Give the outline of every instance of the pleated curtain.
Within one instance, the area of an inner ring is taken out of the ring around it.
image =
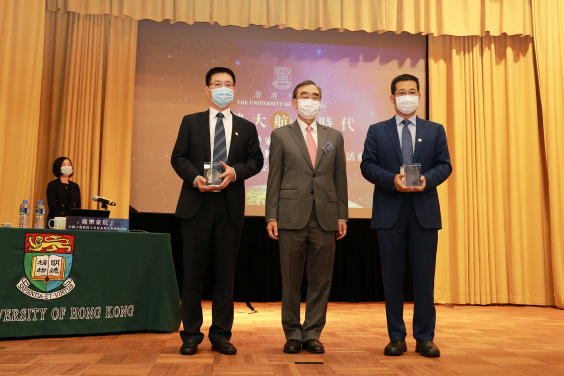
[[[429,118],[445,125],[454,172],[445,183],[439,187],[443,225],[443,230],[439,232],[435,299],[440,303],[554,305],[550,249],[550,224],[548,216],[547,175],[542,134],[538,113],[533,45],[533,38],[502,35],[498,37],[458,37],[442,36],[429,39]]]
[[[131,143],[133,108],[133,95],[136,51],[137,21],[104,15],[80,15],[76,13],[46,12],[45,45],[41,102],[41,110],[35,193],[36,199],[45,199],[47,182],[55,178],[52,173],[52,163],[57,157],[66,156],[73,161],[75,173],[72,178],[81,188],[82,208],[97,208],[98,204],[91,200],[91,196],[98,195],[111,198],[119,204],[112,209],[112,217],[127,218],[129,210],[129,184],[131,160]]]
[[[35,205],[34,195],[39,126],[45,17],[45,4],[41,1],[26,2],[10,0],[0,2],[0,223],[10,222],[17,227],[19,206],[25,198],[29,201],[31,207]]]

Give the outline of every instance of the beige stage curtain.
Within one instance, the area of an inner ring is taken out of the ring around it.
[[[439,234],[435,295],[437,302],[467,304],[494,304],[504,303],[538,305],[555,305],[551,266],[549,202],[546,192],[547,182],[542,136],[538,112],[532,37],[503,36],[497,37],[434,37],[429,39],[429,104],[430,120],[445,124],[453,166],[453,175],[439,188],[444,229]]]
[[[91,201],[91,195],[99,195],[110,198],[119,204],[112,211],[112,217],[127,218],[129,205],[133,100],[137,31],[137,21],[102,15],[81,15],[74,13],[61,13],[47,11],[46,16],[45,52],[41,100],[41,115],[37,161],[37,172],[35,186],[36,196],[44,199],[47,182],[55,178],[51,173],[53,160],[60,156],[67,156],[72,160],[76,171],[72,179],[81,186],[82,204],[83,208],[96,208],[97,204]]]
[[[337,0],[101,0],[95,1],[73,0],[47,0],[49,11],[58,9],[84,14],[106,14],[121,17],[130,17],[136,20],[149,19],[159,22],[165,20],[190,23],[205,22],[245,27],[251,24],[269,27],[275,26],[292,28],[297,30],[334,29],[357,31],[378,32],[382,33],[387,31],[460,36],[476,35],[485,36],[488,32],[492,35],[532,35],[530,0]]]
[[[24,198],[29,200],[32,214],[36,203],[34,192],[34,182],[35,178],[41,85],[45,15],[45,1],[36,0],[30,1],[6,0],[0,2],[0,222],[10,222],[17,227],[19,207]]]
[[[548,189],[550,200],[550,242],[554,280],[555,299],[557,307],[564,308],[564,175],[561,170],[560,164],[564,162],[564,129],[563,125],[564,111],[564,34],[562,23],[564,16],[564,2],[557,0],[533,0],[533,21],[535,36],[535,47],[539,90],[542,107],[543,133],[545,148],[545,154],[548,173]]]

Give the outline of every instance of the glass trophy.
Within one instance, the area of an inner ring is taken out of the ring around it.
[[[406,174],[405,178],[405,185],[408,187],[418,187],[422,186],[421,175],[421,163],[416,163],[412,164],[406,164],[401,167],[400,174]]]
[[[221,175],[221,164],[218,162],[204,162],[204,177],[206,180],[206,186],[220,186],[223,180],[218,177]]]

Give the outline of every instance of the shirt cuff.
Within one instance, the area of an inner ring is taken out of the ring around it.
[[[266,222],[274,221],[277,221],[277,219],[270,219]]]
[[[193,183],[193,187],[196,187],[197,189],[196,181],[200,175],[199,175],[194,179]]]
[[[347,222],[347,220],[343,219],[338,219],[338,221],[342,221]]]

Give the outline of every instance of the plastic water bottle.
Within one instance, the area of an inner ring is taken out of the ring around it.
[[[45,207],[42,200],[41,199],[36,207],[35,214],[35,226],[33,226],[37,229],[44,229],[45,227]]]
[[[23,200],[23,202],[20,207],[19,223],[19,227],[22,228],[29,228],[29,209],[28,200]]]

